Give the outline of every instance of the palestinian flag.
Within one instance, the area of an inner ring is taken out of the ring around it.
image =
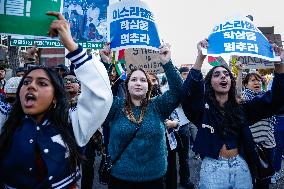
[[[121,64],[125,64],[125,54],[124,56],[125,49],[121,49],[123,50],[119,50],[118,53],[116,51],[115,56],[115,60],[116,62],[120,62]]]
[[[124,74],[125,72],[125,71],[122,66],[120,62],[117,62],[115,65],[116,70],[117,72],[120,76]]]
[[[118,61],[115,65],[115,68],[121,79],[125,80],[127,75],[126,76],[126,72],[122,66],[123,65],[119,62]]]
[[[218,57],[208,56],[208,63],[212,66],[227,65],[225,60],[220,56]]]
[[[112,62],[115,67],[115,68],[121,79],[125,80],[126,78],[126,72],[124,68],[123,64],[125,64],[124,48],[123,50],[119,50],[117,53],[117,51],[113,51],[112,60]]]

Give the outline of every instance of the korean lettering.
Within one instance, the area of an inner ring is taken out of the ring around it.
[[[236,50],[243,51],[247,50],[247,44],[242,42],[238,42],[237,44],[236,42],[235,48]]]
[[[120,22],[121,28],[122,29],[129,30],[129,21],[127,20],[122,21]]]
[[[222,26],[223,30],[229,29],[233,29],[234,25],[232,23],[228,22],[226,22],[223,26],[223,28]]]
[[[114,20],[118,18],[119,16],[119,10],[114,10],[112,14]]]
[[[232,43],[224,43],[225,52],[226,50],[227,52],[230,51],[228,52],[235,51],[235,42],[230,42]]]
[[[135,43],[139,41],[140,41],[139,34],[135,33],[133,33],[129,35],[129,41],[133,42],[131,43]]]
[[[153,21],[154,21],[153,15],[150,11],[146,10],[148,9],[140,8],[140,16],[143,18],[149,19]]]
[[[26,16],[29,17],[30,17],[31,1],[27,1],[26,6]]]
[[[24,12],[25,2],[24,0],[7,0],[6,5],[6,15],[20,16],[24,16]]]
[[[224,43],[224,47],[226,52],[232,52],[237,50],[242,52],[245,51],[258,53],[258,46],[257,44],[247,43],[240,42],[236,43],[234,42],[230,42],[232,43]]]
[[[126,9],[126,7],[122,7],[124,8],[119,12],[119,18],[124,17],[130,16],[129,15],[129,10]]]
[[[139,21],[138,19],[136,23],[135,20],[131,20],[131,22],[129,24],[129,28],[132,29],[139,29]]]
[[[256,36],[254,32],[238,31],[228,31],[223,33],[223,37],[226,39],[238,39],[242,40],[245,39],[249,40],[256,41]]]
[[[251,30],[256,30],[255,26],[254,26],[250,23],[246,21],[245,22],[245,28]]]
[[[233,32],[235,31],[230,31],[228,32],[224,32],[223,34],[224,38],[235,39],[246,39],[246,32],[244,31],[239,31]]]
[[[149,44],[150,40],[150,38],[148,34],[142,34],[132,33],[130,34],[122,34],[121,37],[121,44],[136,44],[138,42]]]
[[[244,28],[244,22],[242,21],[234,21],[234,28]]]
[[[144,30],[148,31],[148,22],[143,20],[131,20],[130,22],[127,20],[122,21],[120,22],[121,28],[122,29],[126,30],[133,29],[137,29]]]
[[[20,45],[23,44],[22,40],[18,40],[18,44]]]
[[[139,9],[140,11],[139,7],[130,7],[130,8],[129,12],[130,16],[139,16]]]
[[[246,32],[244,31],[236,31],[235,34],[236,39],[246,39]]]
[[[257,44],[247,43],[247,49],[249,52],[253,52],[258,53],[258,45]]]
[[[217,32],[225,30],[238,29],[244,29],[256,31],[256,27],[251,23],[247,21],[236,20],[232,22],[230,22],[228,21],[215,26],[213,30],[213,32]]]
[[[4,14],[4,0],[0,0],[0,14]]]
[[[246,32],[247,41],[248,40],[256,41],[256,36],[254,32]]]
[[[149,44],[150,39],[148,34],[140,34],[140,42],[142,42],[148,44]]]
[[[28,40],[27,43],[27,45],[32,46],[33,45],[33,41],[32,40]]]
[[[35,42],[37,45],[38,46],[43,46],[43,41],[35,41]]]
[[[234,39],[235,38],[234,33],[233,31],[229,32],[225,32],[223,33],[223,37],[226,39]]]
[[[128,44],[129,42],[129,34],[122,34],[121,37],[121,44]]]
[[[12,45],[16,45],[17,44],[17,40],[12,40]]]
[[[148,21],[140,20],[139,27],[142,31],[143,30],[148,31]]]

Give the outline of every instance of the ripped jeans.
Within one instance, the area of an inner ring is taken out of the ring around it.
[[[247,164],[243,158],[238,155],[238,156],[231,158],[226,158],[220,157],[216,159],[205,157],[202,162],[200,174],[200,181],[199,188],[202,189],[251,189],[253,188],[251,175]]]

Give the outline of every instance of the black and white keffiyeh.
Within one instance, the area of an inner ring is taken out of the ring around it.
[[[248,101],[253,99],[255,97],[259,95],[262,95],[266,92],[263,90],[259,92],[257,92],[247,88],[245,88],[242,92],[242,98],[244,101]],[[271,116],[273,117],[268,118],[268,120],[270,123],[273,128],[277,123],[277,120],[275,116]]]

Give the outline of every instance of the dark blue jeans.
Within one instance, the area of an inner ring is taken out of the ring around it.
[[[164,181],[164,177],[162,177],[158,179],[152,181],[140,182],[135,182],[127,181],[116,178],[112,176],[110,178],[110,184],[108,185],[108,189],[163,189],[165,188]]]
[[[256,179],[255,184],[255,188],[260,189],[269,189],[269,185],[271,180],[270,177],[262,180],[260,180]],[[274,148],[264,148],[264,151],[265,149],[267,156],[268,154],[268,158],[272,161],[270,162],[273,162],[274,154]]]
[[[274,168],[276,172],[280,171],[281,167],[282,156],[284,148],[284,131],[282,130],[275,130],[274,134],[276,143],[274,158]]]
[[[177,151],[179,158],[179,167],[180,183],[184,184],[190,182],[190,178],[189,159],[190,139],[190,131],[189,124],[184,124],[186,125],[181,126],[176,134],[177,144]]]
[[[93,140],[91,138],[90,140],[85,147],[85,152],[84,154],[85,158],[82,162],[82,172],[81,185],[81,189],[91,189],[93,185],[94,171],[95,152],[95,144]]]

